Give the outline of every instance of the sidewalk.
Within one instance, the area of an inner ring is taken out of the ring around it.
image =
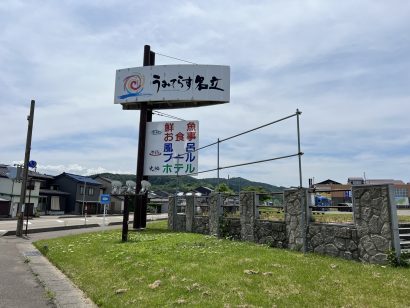
[[[31,243],[38,240],[88,232],[94,232],[106,230],[119,229],[121,226],[115,225],[113,226],[98,227],[55,231],[30,234],[26,237],[20,238],[13,235],[0,237],[0,308],[41,307],[97,307],[94,303],[85,296],[83,292],[73,285],[71,281],[48,261]]]

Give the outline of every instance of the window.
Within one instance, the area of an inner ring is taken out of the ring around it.
[[[85,194],[90,196],[94,195],[94,188],[92,187],[86,187],[86,191]],[[84,193],[84,186],[80,186],[80,195],[83,195]]]
[[[408,197],[407,189],[405,188],[396,188],[395,191],[395,197],[403,198],[404,197]]]
[[[51,210],[59,211],[60,210],[60,206],[59,197],[57,196],[52,196],[51,199]]]
[[[92,196],[93,194],[94,196],[94,188],[90,187],[88,189],[88,195]]]

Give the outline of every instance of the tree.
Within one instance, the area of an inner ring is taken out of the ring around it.
[[[246,191],[257,192],[255,193],[259,194],[259,200],[262,202],[273,199],[272,198],[272,197],[267,190],[262,187],[258,186],[247,186],[242,189],[242,191]]]
[[[221,185],[220,183],[218,187],[217,185],[217,190],[220,192],[228,194],[234,194],[234,191],[225,183],[221,183]]]

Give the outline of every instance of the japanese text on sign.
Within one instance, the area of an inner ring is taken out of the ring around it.
[[[199,141],[198,137],[199,129],[199,125],[198,121],[172,121],[167,122],[147,122],[146,147],[146,152],[144,162],[144,175],[150,176],[153,175],[183,175],[196,173],[198,169],[198,152],[196,151]]]
[[[207,104],[212,104],[225,103],[229,102],[230,92],[230,70],[228,66],[208,65],[164,65],[162,66],[148,66],[117,70],[116,76],[115,95],[115,103],[159,102],[163,103],[166,102],[166,106],[179,104],[189,102],[195,102]]]

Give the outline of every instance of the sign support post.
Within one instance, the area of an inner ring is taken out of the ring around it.
[[[138,195],[138,192],[142,189],[141,182],[143,180],[148,180],[149,177],[143,176],[144,164],[145,148],[146,130],[147,122],[152,122],[152,110],[147,108],[147,104],[146,102],[141,105],[140,116],[139,131],[138,154],[137,162],[136,183],[136,193],[134,213],[133,228],[135,229],[146,228],[147,195]],[[144,45],[144,51],[143,66],[150,66],[155,64],[155,53],[151,51],[149,45]]]
[[[129,199],[130,199],[128,195],[124,195],[124,206],[123,213],[122,232],[122,242],[127,242],[128,240],[128,232],[129,214]],[[135,214],[134,215],[135,217]]]
[[[151,138],[146,136],[149,129],[147,123],[152,124],[152,109],[171,109],[206,106],[229,103],[230,97],[230,66],[216,65],[155,65],[155,53],[151,51],[149,45],[144,45],[143,66],[117,70],[114,95],[114,104],[121,104],[124,110],[140,110],[138,149],[138,154],[136,172],[136,194],[134,202],[134,212],[133,229],[141,229],[146,228],[148,195],[141,182],[148,180],[148,176],[157,175],[162,170],[163,175],[169,175],[174,172],[180,173],[183,167],[180,163],[174,167],[172,163],[143,166],[149,164],[145,160],[149,155],[153,157],[162,155],[161,151],[165,149],[153,149],[148,150],[148,143]],[[175,154],[181,155],[186,154],[187,163],[184,169],[188,175],[198,168],[193,167],[195,145],[192,141],[196,133],[189,127],[182,128],[191,136],[185,138],[182,132],[175,132],[176,141],[190,140],[185,146],[188,150],[184,149]],[[167,145],[165,159],[174,152],[171,145],[173,134],[173,127],[164,127],[167,131],[163,138]],[[163,131],[151,130],[152,135],[160,135]],[[174,158],[170,157],[165,163]],[[126,234],[123,235],[126,240]]]
[[[106,207],[108,203],[108,206],[111,202],[111,198],[109,194],[102,194],[100,197],[100,204],[103,205],[103,227],[105,230],[106,222]]]

